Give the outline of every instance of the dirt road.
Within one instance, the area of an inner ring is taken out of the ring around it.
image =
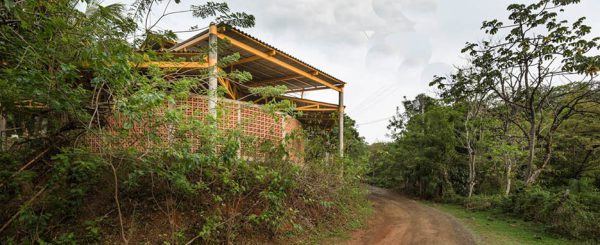
[[[370,187],[370,198],[374,204],[374,213],[364,229],[354,232],[351,239],[345,243],[350,245],[367,244],[436,244],[458,244],[462,245],[475,244],[475,241],[471,233],[467,230],[454,218],[437,210],[381,188]]]

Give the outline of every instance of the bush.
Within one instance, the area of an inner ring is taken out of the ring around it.
[[[566,237],[583,240],[600,240],[600,213],[598,212],[600,197],[600,192],[570,193],[569,191],[555,192],[551,192],[536,186],[529,188],[521,189],[509,197],[498,195],[487,196],[483,195],[476,195],[469,198],[461,197],[457,197],[451,200],[445,200],[446,202],[462,204],[466,209],[479,211],[482,210],[499,210],[508,214],[514,215],[528,221],[538,222],[544,224],[549,231]]]
[[[452,193],[445,196],[444,197],[442,201],[445,203],[449,203],[459,205],[463,205],[467,198],[462,196],[455,193]]]
[[[512,205],[508,206],[512,208],[510,211],[520,216],[524,219],[529,221],[536,220],[542,220],[545,214],[540,212],[543,208],[548,202],[552,196],[550,192],[543,190],[539,187],[535,186],[537,187],[527,188],[522,190],[511,196]]]
[[[600,234],[597,232],[600,231],[600,216],[596,213],[588,211],[586,206],[576,200],[577,198],[572,196],[560,193],[556,193],[543,209],[541,213],[544,215],[541,221],[547,224],[551,231],[564,235],[580,239],[600,239]]]
[[[569,237],[579,239],[591,239],[600,240],[600,213],[596,210],[599,208],[593,204],[598,201],[598,193],[573,194],[568,191],[558,192],[553,193],[542,189],[538,187],[532,187],[518,193],[511,197],[512,205],[506,205],[507,208],[514,207],[510,212],[527,220],[540,222],[546,225],[553,232]]]
[[[600,192],[595,191],[597,192],[586,192],[578,193],[577,195],[579,203],[580,202],[586,207],[588,207],[590,211],[598,213],[600,213]]]
[[[476,195],[469,198],[464,198],[463,205],[466,208],[470,210],[483,210],[498,209],[503,210],[507,205],[509,199],[503,196],[497,195],[485,196],[487,195]]]

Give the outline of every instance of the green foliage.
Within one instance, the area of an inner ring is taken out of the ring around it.
[[[444,106],[437,101],[421,94],[415,101],[405,101],[406,113],[396,115],[391,125],[396,128],[396,138],[395,142],[383,147],[391,154],[384,157],[388,164],[382,164],[371,171],[382,174],[384,181],[386,186],[394,187],[416,195],[432,198],[443,198],[449,195],[453,195],[457,188],[461,187],[460,183],[466,181],[460,174],[461,167],[460,152],[456,150],[459,145],[459,139],[455,132],[461,124],[459,111],[448,106]]]
[[[91,221],[87,221],[84,223],[85,227],[86,232],[87,230],[86,238],[86,242],[94,243],[96,242],[100,242],[102,237],[101,231],[97,221],[95,220],[89,220]]]
[[[153,51],[177,39],[175,32],[169,30],[153,31],[156,24],[165,17],[179,12],[159,11],[163,14],[154,24],[146,20],[163,0],[138,0],[132,6],[116,5],[103,6],[94,1],[84,1],[88,9],[80,11],[76,0],[5,2],[8,8],[0,7],[0,45],[0,113],[19,138],[13,140],[0,134],[0,201],[4,204],[0,212],[2,243],[76,244],[81,243],[159,243],[225,243],[237,238],[252,239],[252,233],[276,240],[291,232],[297,236],[315,231],[316,227],[347,219],[366,203],[359,183],[364,169],[366,146],[354,127],[354,122],[347,117],[347,158],[327,157],[337,155],[335,131],[311,130],[313,134],[323,135],[323,141],[312,141],[306,132],[297,132],[282,142],[262,140],[242,134],[243,122],[230,130],[214,127],[228,111],[219,105],[216,118],[198,116],[201,112],[193,111],[176,101],[187,100],[191,93],[206,95],[203,82],[211,73],[200,69],[197,76],[171,80],[173,71],[152,67],[137,69],[138,65],[150,61],[176,61],[180,59]],[[193,5],[189,11],[198,18],[212,18],[222,24],[243,27],[254,26],[254,17],[245,13],[231,13],[228,4],[209,2],[202,5]],[[271,101],[262,108],[276,119],[293,110],[290,101],[269,99],[281,95],[285,87],[267,87],[251,91]],[[289,157],[299,152],[289,142],[305,141],[307,149],[312,149],[301,167]],[[219,77],[241,84],[251,79],[251,74],[242,71],[218,72]],[[219,66],[226,66],[237,61],[240,54],[220,58]],[[220,41],[213,49],[227,48],[228,42]],[[332,147],[317,149],[316,143],[326,142]],[[242,158],[240,149],[252,149]],[[90,139],[96,139],[95,145],[90,145]],[[203,54],[193,60],[202,60]]]
[[[598,239],[596,233],[599,213],[597,208],[599,159],[598,152],[598,137],[600,89],[597,79],[600,59],[597,55],[599,37],[589,37],[591,27],[584,24],[585,17],[570,23],[562,18],[563,9],[580,1],[541,0],[528,4],[511,4],[508,8],[508,23],[492,20],[484,22],[482,28],[488,37],[478,43],[468,43],[461,52],[468,56],[468,64],[447,77],[436,77],[429,85],[438,87],[441,97],[437,99],[422,95],[403,102],[404,110],[391,120],[388,127],[394,142],[372,146],[374,162],[368,176],[371,183],[392,187],[420,197],[461,204],[471,210],[484,210],[496,208],[524,219],[542,223],[555,233],[578,239]]]
[[[0,75],[0,98],[1,110],[3,114],[17,114],[20,101],[33,100],[48,106],[51,111],[57,113],[66,113],[73,116],[73,120],[87,120],[89,116],[86,104],[91,98],[93,92],[87,88],[106,83],[119,83],[129,77],[129,65],[127,59],[132,47],[125,41],[126,35],[134,30],[135,24],[129,19],[120,15],[124,7],[120,5],[100,6],[93,10],[83,13],[75,9],[76,1],[61,0],[53,3],[34,1],[22,1],[18,6],[9,10],[5,13],[15,24],[0,24],[2,34],[0,50],[2,57],[2,71]],[[47,17],[37,18],[30,13],[42,10]],[[85,75],[82,71],[92,75],[94,78],[84,83]],[[60,129],[50,128],[53,132]]]
[[[421,197],[459,204],[470,210],[498,210],[526,220],[543,223],[547,230],[566,237],[580,239],[598,239],[593,230],[597,230],[598,216],[598,188],[595,181],[597,161],[596,149],[585,145],[594,145],[596,135],[582,132],[592,132],[598,123],[594,117],[583,115],[575,116],[565,123],[565,129],[558,130],[556,138],[563,139],[557,143],[556,155],[561,157],[553,158],[553,168],[540,179],[540,185],[528,187],[513,178],[523,174],[524,168],[516,163],[525,160],[527,155],[518,144],[518,139],[504,137],[503,130],[511,134],[516,131],[509,128],[502,129],[505,123],[494,117],[495,108],[487,109],[488,114],[479,114],[480,126],[475,135],[480,148],[475,191],[475,195],[470,198],[465,197],[468,177],[467,153],[463,146],[464,126],[466,111],[463,103],[444,104],[442,100],[428,99],[425,107],[414,106],[417,102],[404,102],[409,106],[404,114],[397,115],[391,124],[396,130],[394,142],[371,145],[372,158],[373,162],[369,171],[366,175],[369,182],[377,185],[394,188]],[[512,179],[512,188],[509,195],[505,196],[506,178]],[[513,172],[508,172],[504,165],[512,161]],[[597,107],[591,107],[587,110],[595,111]],[[564,194],[567,187],[570,194]],[[482,141],[486,136],[490,141]]]
[[[393,145],[388,143],[376,143],[369,146],[370,155],[368,172],[365,175],[367,182],[374,185],[387,188],[397,188],[396,185],[402,182],[403,178],[402,174],[398,172],[400,166],[393,164],[395,160],[393,153],[394,152]]]
[[[508,202],[511,200],[506,197],[501,195],[489,195],[491,196],[483,195],[477,195],[470,198],[462,198],[461,203],[466,209],[473,210],[480,210],[503,209],[510,209],[510,205]]]
[[[276,85],[278,86],[268,87],[258,87],[250,88],[250,92],[253,94],[259,95],[263,98],[271,97],[280,95],[287,91],[287,86],[283,85]]]
[[[457,218],[477,236],[477,243],[495,245],[523,245],[527,244],[546,245],[554,245],[563,244],[567,245],[580,244],[589,244],[589,243],[562,238],[545,230],[538,222],[523,221],[522,219],[516,218],[494,210],[468,210],[459,205],[451,204],[435,203],[430,206],[450,214]]]
[[[592,200],[599,197],[598,193],[586,193],[585,195],[562,192],[552,192],[546,191],[538,187],[524,189],[509,197],[498,195],[487,196],[481,195],[474,196],[470,198],[461,198],[452,202],[463,206],[468,210],[473,212],[482,211],[492,211],[505,216],[517,217],[529,221],[539,223],[547,232],[564,236],[572,239],[593,240],[598,240],[599,238],[597,234],[599,219],[598,213]]]
[[[508,7],[510,24],[506,25],[498,20],[484,21],[482,28],[490,36],[479,44],[468,43],[462,51],[469,56],[470,64],[448,78],[438,78],[430,84],[442,89],[445,97],[456,100],[479,95],[492,96],[505,107],[504,120],[519,130],[527,145],[527,159],[526,170],[521,177],[528,186],[536,183],[542,172],[546,171],[554,154],[555,139],[557,132],[569,118],[579,114],[587,114],[587,109],[597,106],[599,89],[597,78],[600,59],[594,52],[600,48],[598,44],[600,37],[589,38],[591,27],[584,24],[584,16],[571,24],[566,20],[561,19],[558,11],[578,1],[556,1],[542,0],[532,4],[513,4]],[[566,85],[556,86],[556,80]]]
[[[554,193],[543,190],[539,188],[530,188],[518,193],[512,197],[512,212],[530,220],[546,223],[551,231],[571,237],[582,239],[600,239],[596,231],[599,229],[599,219],[598,212],[590,211],[591,203],[585,203],[581,201],[581,198],[568,192],[558,192]],[[592,194],[598,197],[598,193]]]

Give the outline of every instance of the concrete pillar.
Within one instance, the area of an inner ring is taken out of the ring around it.
[[[339,153],[340,157],[344,157],[344,97],[343,90],[339,92],[339,142]]]
[[[209,90],[208,91],[208,108],[209,114],[215,121],[215,125],[216,127],[217,112],[216,108],[217,102],[217,88],[218,84],[217,77],[217,63],[218,59],[217,48],[217,26],[212,22],[209,27],[209,43],[208,64],[210,67],[208,86]]]

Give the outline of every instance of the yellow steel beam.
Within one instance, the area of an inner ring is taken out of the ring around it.
[[[278,82],[290,80],[304,77],[301,75],[290,75],[292,76],[287,76],[276,78],[264,80],[253,82],[249,82],[249,84],[255,85],[272,83],[274,82]]]
[[[291,60],[293,60],[297,63],[309,69],[313,69],[311,67],[298,60],[295,58],[288,55],[284,53],[281,53],[281,55]],[[261,46],[268,48],[270,48],[270,47],[260,42],[253,38],[248,38],[248,39]],[[324,73],[322,75],[329,78],[340,82],[343,84],[345,84],[344,82],[336,78]],[[247,34],[245,34],[233,28],[230,30],[232,31],[238,34],[238,35],[247,36]]]
[[[231,85],[230,81],[227,80],[222,78],[223,77],[218,77],[218,82],[225,88],[227,93],[232,99],[236,100],[236,94],[234,90],[232,85]]]
[[[227,39],[234,45],[258,56],[275,64],[285,68],[293,72],[303,76],[337,91],[341,91],[341,89],[321,79],[314,75],[295,67],[284,62],[274,57],[268,55],[268,54],[258,50],[232,38],[226,35],[219,33],[218,37],[223,39]]]
[[[237,95],[238,95],[236,86],[234,86],[230,80],[225,79],[221,77],[217,77],[219,83],[224,87],[225,87],[227,94],[229,94],[232,99],[237,100]],[[217,71],[220,72],[224,72],[221,68],[217,67]]]
[[[43,103],[35,102],[32,100],[22,100],[24,101],[19,101],[15,107],[19,108],[38,109],[45,109],[49,107]]]
[[[282,96],[279,97],[279,98],[284,100],[288,100],[298,102],[317,105],[327,107],[331,107],[338,108],[338,105],[322,102],[315,101],[298,98]]]
[[[244,58],[239,60],[231,65],[231,66],[238,65],[251,62],[261,59],[263,58],[259,56],[252,56],[250,57]]]
[[[296,111],[297,110],[305,109],[318,108],[318,105],[308,105],[306,106],[296,107]]]
[[[232,66],[238,65],[251,62],[262,59],[262,57],[257,55],[253,56],[241,59],[231,65]],[[275,51],[271,51],[268,53],[266,53],[270,56],[274,56],[278,53]]]
[[[201,55],[206,56],[206,53],[194,52],[179,52],[175,51],[171,52],[165,52],[159,51],[161,52],[157,52],[157,54],[161,55],[165,55],[182,56],[199,56]]]
[[[139,68],[147,68],[151,66],[156,66],[160,68],[165,68],[194,69],[207,68],[210,66],[209,65],[205,63],[195,62],[168,62],[158,61],[154,61],[152,62],[145,62],[138,65]]]
[[[205,33],[207,34],[202,35],[179,46],[172,49],[172,51],[179,51],[184,50],[189,47],[192,46],[193,46],[202,41],[208,39],[209,33]]]
[[[339,110],[338,105],[309,100],[299,98],[287,97],[280,97],[280,99],[288,100],[294,102],[294,103],[301,102],[307,104],[307,105],[296,107],[295,110],[298,111],[311,112],[309,111],[318,112],[331,112]]]
[[[293,93],[306,92],[319,90],[330,89],[327,87],[315,87],[313,88],[302,89],[298,89],[290,90],[286,91],[286,93]]]
[[[336,111],[339,109],[327,108],[313,108],[315,109],[310,108],[308,109],[296,109],[297,111],[312,112],[310,111],[315,112],[331,112]]]

